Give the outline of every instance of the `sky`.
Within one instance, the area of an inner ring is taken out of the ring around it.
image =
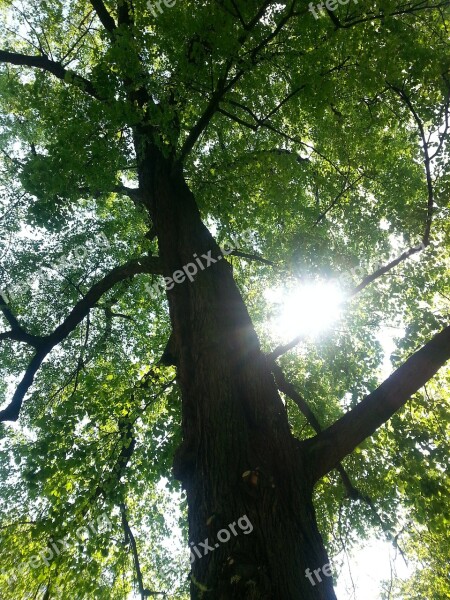
[[[267,290],[265,296],[268,301],[278,306],[270,325],[272,332],[287,342],[297,335],[301,334],[310,339],[325,334],[327,330],[336,326],[344,309],[345,295],[335,282],[323,282],[314,284],[301,285],[287,292],[281,288]],[[374,537],[364,541],[347,553],[343,552],[336,557],[336,564],[330,564],[338,573],[335,588],[338,600],[380,600],[383,583],[388,586],[392,576],[407,579],[413,570],[411,565],[406,565],[402,557],[388,541],[382,541]],[[385,379],[392,371],[392,365],[389,357],[395,348],[394,338],[402,335],[403,331],[398,328],[387,328],[378,332],[377,337],[381,344],[384,354],[384,359],[380,371],[380,378]],[[166,547],[173,550],[174,555],[184,552],[181,543],[181,533],[172,520],[173,537],[165,542]],[[133,595],[129,600],[137,600],[138,596]]]
[[[380,593],[383,581],[389,582],[392,574],[405,580],[412,572],[411,566],[407,566],[403,559],[390,543],[372,539],[364,543],[362,547],[351,552],[346,558],[335,588],[338,600],[380,600]]]
[[[300,285],[287,293],[281,288],[267,290],[265,299],[279,306],[271,323],[273,333],[282,337],[284,343],[298,335],[304,335],[306,339],[314,339],[336,326],[345,309],[345,294],[336,282],[319,282]],[[406,565],[403,559],[388,541],[381,541],[374,537],[346,554],[342,553],[336,558],[336,565],[331,564],[339,573],[335,588],[338,600],[380,600],[383,582],[389,582],[392,576],[406,579],[412,572],[412,567]],[[377,332],[377,338],[382,347],[384,358],[380,370],[380,379],[384,381],[393,371],[390,356],[396,346],[394,339],[403,335],[404,331],[400,328],[385,328]]]

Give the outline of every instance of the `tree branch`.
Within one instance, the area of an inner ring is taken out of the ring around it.
[[[216,113],[219,109],[220,103],[224,97],[248,71],[246,65],[251,64],[253,68],[257,63],[257,56],[283,29],[287,23],[295,14],[294,10],[295,0],[291,4],[286,13],[280,20],[272,32],[247,53],[247,57],[231,57],[226,63],[223,75],[219,78],[216,88],[212,94],[208,104],[200,117],[189,133],[180,151],[178,162],[181,164],[185,158],[193,148],[200,136],[207,127]],[[267,0],[246,28],[244,33],[239,40],[241,49],[245,44],[253,30],[266,11],[267,7],[271,4],[271,0]],[[237,72],[232,78],[228,80],[228,76],[231,70],[234,65],[238,66]],[[275,110],[275,112],[298,91],[294,90]]]
[[[133,556],[137,579],[139,592],[141,600],[145,600],[145,598],[152,596],[167,596],[165,592],[156,592],[144,588],[142,575],[136,541],[133,533],[128,521],[126,513],[126,507],[123,501],[120,505],[120,509],[122,518],[122,525],[124,530],[125,538],[130,544]]]
[[[37,348],[42,340],[39,336],[35,336],[27,332],[21,325],[7,304],[5,299],[0,293],[0,310],[11,327],[10,331],[0,333],[0,341],[8,339],[29,344],[34,347]]]
[[[275,268],[275,264],[271,261],[257,255],[243,252],[237,250],[233,250],[229,255],[243,258],[248,260],[262,263]]]
[[[139,205],[142,201],[142,194],[139,188],[131,188],[122,184],[119,184],[114,187],[113,192],[121,194],[128,196],[132,200],[135,205]]]
[[[353,182],[348,183],[348,177],[345,186],[329,205],[319,216],[313,225],[317,225],[323,220],[330,210],[332,210],[342,197],[358,183],[365,176],[363,175],[358,176]]]
[[[417,125],[422,143],[424,158],[424,163],[426,178],[428,195],[427,216],[426,226],[423,239],[425,246],[429,243],[432,220],[434,205],[434,195],[431,171],[431,159],[429,153],[429,144],[427,141],[423,122],[414,107],[409,97],[402,88],[400,89],[386,81],[387,84],[391,90],[395,92],[408,108],[412,115]]]
[[[115,193],[124,195],[129,197],[133,202],[136,206],[142,202],[142,196],[141,192],[139,188],[131,188],[120,183],[112,187],[111,189],[102,191],[93,189],[90,187],[79,187],[78,189],[79,193],[83,194],[87,194],[97,198],[106,193]]]
[[[130,544],[133,556],[137,579],[139,592],[141,597],[141,600],[145,599],[144,591],[143,580],[137,548],[136,542],[132,531],[129,525],[128,520],[126,514],[126,508],[124,503],[120,503],[120,508],[122,520],[122,525],[124,530],[125,538]]]
[[[434,194],[431,163],[438,151],[431,157],[429,151],[430,145],[426,138],[425,129],[423,122],[413,105],[409,97],[404,90],[386,82],[388,87],[397,95],[407,107],[411,114],[418,128],[422,146],[427,189],[427,209],[425,226],[421,243],[406,250],[396,258],[367,276],[348,294],[350,298],[355,296],[376,280],[393,269],[399,264],[403,262],[413,255],[420,252],[430,244],[430,238],[434,207]],[[298,336],[286,344],[278,346],[268,357],[275,359],[295,347],[302,340],[301,336]],[[448,112],[449,98],[446,98],[444,107],[445,115],[445,132],[448,127]],[[334,200],[324,214],[330,209],[347,189],[346,187]],[[442,148],[441,139],[439,148]]]
[[[339,28],[348,29],[357,25],[360,24],[376,20],[384,20],[388,16],[391,18],[396,16],[407,15],[412,15],[423,10],[433,10],[449,6],[449,2],[446,0],[435,4],[424,2],[420,0],[415,5],[409,6],[406,10],[400,9],[388,13],[381,11],[378,13],[366,13],[366,16],[362,17],[356,17],[353,21],[349,18],[339,24]]]
[[[43,361],[52,348],[48,346],[44,346],[36,351],[36,352],[28,366],[22,379],[17,387],[9,405],[4,410],[0,411],[0,422],[11,421],[17,421],[24,398],[32,384],[35,376]]]
[[[375,271],[364,278],[361,283],[348,293],[349,298],[354,297],[374,281],[376,280],[413,255],[423,250],[428,244],[422,241],[422,243],[407,250],[400,255],[395,259]],[[286,344],[282,344],[276,347],[272,352],[267,355],[269,359],[275,360],[293,348],[301,341],[303,337],[302,335],[298,335]]]
[[[371,283],[413,255],[421,251],[429,245],[434,208],[434,194],[431,163],[437,154],[442,145],[440,144],[433,157],[430,156],[429,149],[429,143],[426,138],[425,129],[423,122],[413,105],[410,98],[403,89],[386,82],[388,86],[402,101],[406,105],[412,116],[418,128],[422,146],[428,198],[427,207],[426,222],[421,244],[408,249],[395,259],[368,276],[349,294],[353,296],[361,291]],[[447,129],[448,123],[448,98],[444,106],[445,114],[445,124]]]
[[[275,382],[279,390],[294,401],[309,423],[317,433],[322,433],[322,428],[317,418],[304,399],[290,382],[288,382],[280,366],[273,360],[270,365],[271,370],[274,376]],[[347,496],[354,500],[359,499],[369,503],[370,499],[358,490],[352,483],[342,464],[338,463],[335,469],[339,472],[343,484],[347,492]]]
[[[38,56],[33,56],[1,50],[0,51],[0,62],[41,69],[50,73],[62,81],[73,85],[89,95],[99,100],[103,100],[97,92],[93,84],[87,79],[71,70],[66,70],[61,63],[49,59],[46,55]]]
[[[285,344],[282,344],[278,346],[270,353],[266,356],[270,360],[275,360],[293,348],[301,341],[302,337],[303,336],[299,335],[294,338],[289,342]]]
[[[20,324],[17,319],[8,306],[4,298],[0,293],[0,309],[6,319],[10,325],[12,329],[12,331],[17,330],[21,330],[22,328]]]
[[[420,245],[410,248],[404,252],[396,258],[387,264],[381,267],[363,279],[360,284],[353,289],[349,294],[350,297],[357,295],[371,283],[376,280],[383,275],[390,271],[399,264],[407,259],[411,256],[423,250],[428,244],[423,241]]]
[[[332,425],[313,438],[304,442],[306,448],[309,453],[308,463],[315,466],[313,477],[315,482],[332,469],[346,456],[371,435],[408,401],[411,396],[427,383],[450,358],[450,326],[447,327],[416,352],[386,380],[379,387]]]
[[[91,3],[99,19],[106,30],[111,34],[113,33],[116,28],[116,24],[113,18],[112,18],[102,0],[90,0]]]
[[[202,133],[206,128],[210,122],[219,107],[219,104],[225,93],[233,86],[235,82],[240,76],[238,73],[229,83],[227,80],[229,71],[232,65],[232,61],[229,60],[225,68],[225,74],[219,79],[216,90],[213,93],[205,110],[189,133],[180,151],[179,163],[181,164],[185,158],[193,148]]]
[[[138,259],[134,259],[123,265],[115,268],[98,282],[92,286],[83,299],[78,302],[63,322],[50,335],[40,338],[36,337],[36,351],[21,381],[16,390],[10,403],[4,410],[0,411],[0,422],[17,420],[22,406],[23,400],[33,382],[35,375],[43,361],[53,348],[66,338],[88,314],[91,308],[97,303],[100,298],[116,284],[123,280],[138,274],[147,273],[162,274],[162,268],[158,257],[145,257]]]
[[[276,107],[269,112],[265,117],[259,118],[249,109],[236,102],[229,102],[247,111],[257,123],[251,124],[235,115],[219,107],[218,107],[217,111],[232,120],[256,132],[260,127],[264,127],[271,117],[275,115],[283,106],[297,94],[305,88],[305,84],[294,90],[278,103]]]

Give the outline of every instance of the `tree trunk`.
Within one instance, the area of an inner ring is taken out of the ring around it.
[[[320,576],[322,582],[307,577],[304,570],[321,568],[329,561],[317,527],[312,501],[312,480],[302,444],[291,435],[286,412],[263,354],[249,316],[226,260],[221,259],[195,274],[192,281],[176,284],[168,293],[171,319],[176,343],[178,381],[182,396],[182,424],[183,442],[175,456],[174,473],[188,493],[189,537],[192,548],[191,598],[232,599],[298,600],[335,599],[331,577]],[[206,266],[206,254],[216,260],[221,254],[220,249],[202,222],[193,196],[185,182],[180,169],[174,167],[156,151],[140,144],[140,185],[145,195],[145,201],[156,228],[165,277],[199,258]]]

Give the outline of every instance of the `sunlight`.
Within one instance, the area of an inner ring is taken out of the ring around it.
[[[339,565],[335,589],[338,598],[351,598],[359,600],[380,600],[380,589],[389,589],[393,578],[399,578],[405,580],[413,574],[415,566],[411,563],[406,564],[402,556],[392,544],[372,536],[364,544],[351,548],[349,554],[345,550],[335,559],[334,564]]]
[[[287,292],[281,288],[268,290],[265,297],[276,306],[276,313],[270,326],[273,332],[283,338],[292,338],[298,335],[315,336],[324,331],[339,318],[344,295],[336,284],[329,282],[319,282],[301,285]]]

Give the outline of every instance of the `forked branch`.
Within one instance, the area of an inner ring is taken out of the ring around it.
[[[304,399],[297,391],[293,385],[287,380],[280,366],[274,360],[270,366],[278,389],[292,400],[293,400],[314,430],[318,433],[322,433],[322,428],[317,418]],[[338,463],[335,469],[339,472],[343,484],[346,490],[348,497],[354,500],[362,500],[368,503],[372,503],[370,499],[356,488],[352,483],[342,464]]]
[[[26,394],[34,381],[34,377],[43,361],[53,348],[63,341],[84,319],[102,296],[119,282],[141,273],[162,274],[162,268],[158,257],[145,257],[138,259],[134,259],[123,265],[115,268],[98,282],[94,284],[84,297],[74,307],[66,318],[49,336],[32,336],[28,334],[20,327],[22,337],[26,335],[32,340],[27,342],[35,347],[36,351],[27,368],[23,377],[16,390],[10,403],[4,410],[0,411],[0,422],[17,420]],[[2,312],[12,325],[15,318],[2,300]],[[7,336],[3,334],[3,339],[15,339],[19,341],[26,341],[25,339],[19,340],[19,331],[14,338],[14,326],[11,332],[7,332]]]

